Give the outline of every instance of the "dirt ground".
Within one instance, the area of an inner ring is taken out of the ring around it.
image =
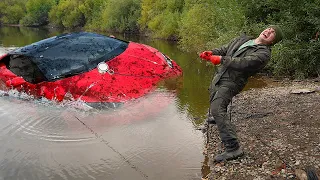
[[[232,121],[236,127],[241,146],[245,152],[245,156],[236,160],[217,164],[212,161],[213,157],[222,150],[221,145],[216,126],[211,127],[208,134],[208,138],[209,142],[205,151],[209,158],[210,169],[211,173],[203,179],[220,179],[245,180],[276,179],[300,179],[307,167],[311,167],[315,170],[319,177],[320,173],[320,82],[317,79],[308,81],[282,81],[261,89],[252,89],[242,92],[232,99],[231,112]]]

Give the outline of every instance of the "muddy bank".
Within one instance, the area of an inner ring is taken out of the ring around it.
[[[319,176],[320,172],[320,81],[310,81],[308,82],[282,82],[276,86],[273,86],[261,89],[252,89],[241,93],[234,97],[231,107],[231,113],[232,121],[236,126],[241,145],[246,154],[243,158],[224,163],[216,164],[212,162],[212,157],[222,150],[218,135],[216,126],[213,126],[209,132],[209,142],[205,151],[208,155],[210,159],[210,168],[211,172],[208,176],[208,179],[237,179],[241,180],[260,179],[299,179],[299,170],[302,170],[309,166],[313,167]]]

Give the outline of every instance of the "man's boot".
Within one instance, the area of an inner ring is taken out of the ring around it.
[[[226,149],[223,153],[219,154],[216,157],[215,155],[214,161],[217,162],[227,161],[237,159],[239,157],[243,156],[244,154],[243,150],[239,147],[238,148],[234,150],[235,149],[230,149],[226,148]]]

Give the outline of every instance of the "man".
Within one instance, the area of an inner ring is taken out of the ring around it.
[[[282,40],[283,34],[281,30],[278,26],[272,25],[265,29],[255,40],[245,35],[243,35],[235,39],[228,44],[219,48],[214,49],[211,51],[205,51],[200,54],[200,58],[211,62],[215,65],[220,65],[218,71],[213,79],[209,89],[210,91],[210,102],[209,117],[211,116],[214,118],[208,118],[209,123],[217,125],[220,137],[225,149],[223,153],[217,155],[214,160],[218,162],[236,159],[244,154],[240,147],[235,128],[231,122],[227,115],[227,108],[232,99],[232,97],[239,93],[245,86],[249,77],[253,75],[266,66],[271,56],[271,46]]]

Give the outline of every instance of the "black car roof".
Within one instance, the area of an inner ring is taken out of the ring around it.
[[[100,62],[109,60],[122,53],[128,47],[128,43],[124,41],[94,33],[84,32],[80,32],[74,33],[65,34],[49,38],[17,49],[7,54],[24,57],[27,57],[36,65],[49,82],[54,80],[79,74],[94,69]]]

